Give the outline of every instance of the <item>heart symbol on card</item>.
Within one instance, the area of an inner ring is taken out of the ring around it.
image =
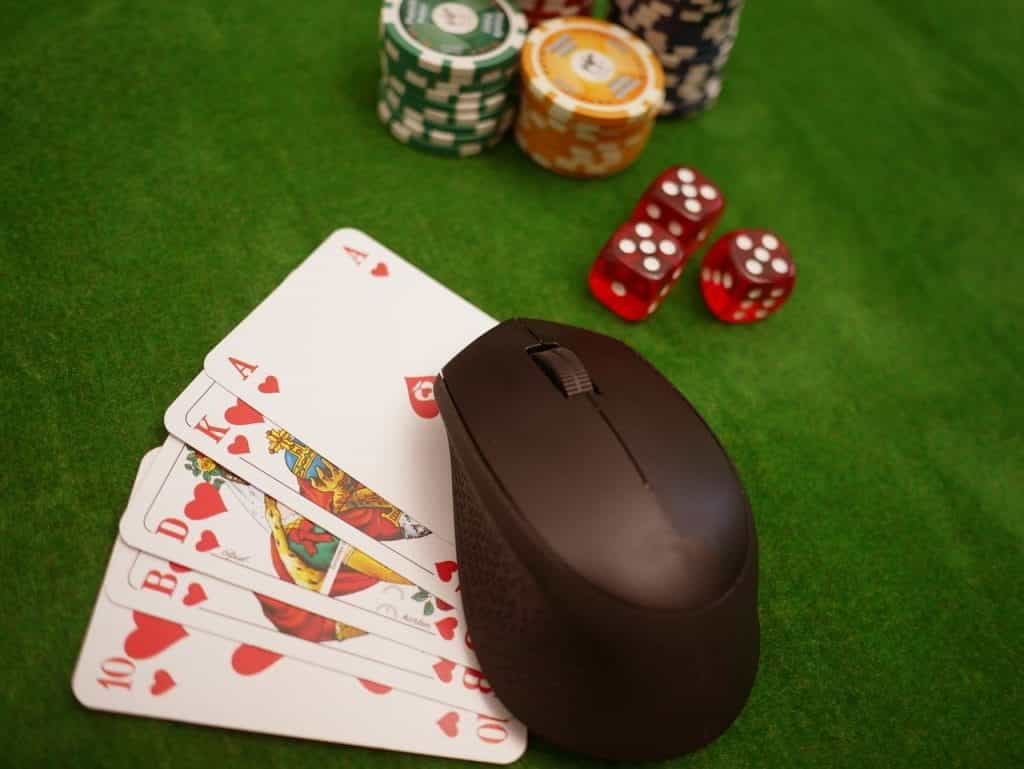
[[[453,673],[455,666],[454,662],[443,658],[433,665],[433,668],[439,680],[445,683],[450,683],[453,678]]]
[[[192,572],[191,568],[182,565],[174,562],[168,562],[168,565],[171,570],[177,573],[183,573]]]
[[[383,262],[379,262],[371,271],[371,274],[376,277],[389,277],[389,270],[387,264]]]
[[[189,519],[195,521],[203,520],[228,511],[218,489],[211,484],[203,482],[196,485],[192,500],[184,506],[184,515]]]
[[[279,382],[275,375],[268,375],[258,386],[259,392],[266,394],[275,394],[279,392]]]
[[[458,733],[458,727],[459,717],[458,713],[454,711],[450,711],[440,718],[437,723],[443,733],[450,738],[454,738]]]
[[[260,673],[267,669],[279,660],[283,655],[246,644],[240,644],[232,654],[231,663],[232,667],[238,674],[248,676]]]
[[[236,404],[225,410],[224,417],[228,422],[234,425],[241,426],[260,423],[264,421],[262,414],[241,399],[237,399]]]
[[[175,643],[188,635],[187,631],[179,624],[136,611],[133,611],[133,618],[136,628],[125,638],[124,645],[125,654],[135,660],[147,659],[162,652]]]
[[[185,596],[182,602],[187,606],[193,606],[207,600],[208,597],[202,585],[195,583],[191,583],[188,588]]]
[[[454,609],[454,606],[439,598],[435,596],[435,603],[438,608],[443,611],[449,611]]]
[[[454,637],[454,631],[458,624],[458,620],[454,617],[449,617],[435,623],[436,628],[442,637],[446,640],[452,640]]]
[[[150,688],[150,693],[155,696],[160,696],[174,687],[177,683],[170,674],[165,670],[161,669],[155,672],[152,684]]]
[[[455,561],[447,560],[449,561],[435,562],[435,568],[436,572],[442,581],[447,582],[451,581],[453,573],[459,568]]]
[[[237,435],[228,447],[228,452],[234,455],[248,454],[250,451],[250,446],[247,438],[243,435]]]
[[[431,419],[439,415],[439,407],[435,397],[434,385],[436,380],[436,376],[430,376],[405,377],[410,404],[415,414],[423,419]]]
[[[380,695],[386,694],[392,691],[392,687],[380,684],[366,679],[358,678],[359,683],[369,692]]]
[[[215,548],[219,547],[219,541],[214,533],[210,530],[204,530],[201,535],[195,546],[195,549],[200,552],[207,552]]]

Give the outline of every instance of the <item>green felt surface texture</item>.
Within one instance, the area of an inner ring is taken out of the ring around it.
[[[509,141],[481,158],[453,162],[397,144],[375,118],[376,4],[369,0],[330,2],[41,2],[3,3],[0,27],[0,377],[2,582],[8,601],[0,636],[1,766],[442,767],[446,761],[87,712],[73,699],[68,682],[139,457],[163,440],[162,411],[199,369],[205,353],[331,231],[344,225],[362,228],[495,317],[541,316],[615,335],[647,355],[693,402],[729,449],[753,501],[761,539],[763,663],[750,703],[732,729],[707,749],[665,767],[1007,767],[1023,765],[1024,514],[1022,508],[1024,245],[1024,61],[1020,3],[998,0],[979,12],[956,1],[751,0],[718,108],[695,122],[660,123],[638,164],[614,179],[585,182],[556,177],[533,164]],[[761,324],[735,328],[716,322],[702,306],[695,263],[661,310],[641,326],[622,323],[587,295],[584,276],[596,252],[658,170],[679,162],[695,164],[722,185],[730,201],[723,225],[772,227],[789,242],[801,272],[795,296],[780,314]],[[536,769],[598,765],[534,738],[519,765]],[[327,349],[348,331],[323,329]]]

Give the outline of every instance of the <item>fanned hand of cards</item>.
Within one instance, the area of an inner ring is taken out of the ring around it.
[[[143,458],[71,684],[77,698],[89,708],[392,750],[497,763],[514,762],[526,748],[526,730],[498,702],[476,660],[460,599],[446,438],[433,397],[433,378],[448,359],[496,322],[363,233],[348,228],[334,233],[207,356],[203,370],[166,411],[167,441]]]

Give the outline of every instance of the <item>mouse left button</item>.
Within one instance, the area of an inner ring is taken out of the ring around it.
[[[551,381],[558,387],[565,397],[573,397],[594,391],[593,383],[587,370],[577,355],[566,347],[557,346],[529,353],[534,362],[540,367]]]

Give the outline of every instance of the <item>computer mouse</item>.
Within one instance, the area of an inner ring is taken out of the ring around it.
[[[714,740],[739,716],[754,683],[759,657],[757,537],[751,508],[737,472],[719,441],[691,405],[662,374],[627,345],[604,335],[546,321],[513,318],[496,326],[447,362],[434,386],[447,434],[451,458],[456,541],[461,587],[472,644],[490,685],[508,709],[538,735],[557,745],[598,758],[635,761],[660,759],[692,751]]]

